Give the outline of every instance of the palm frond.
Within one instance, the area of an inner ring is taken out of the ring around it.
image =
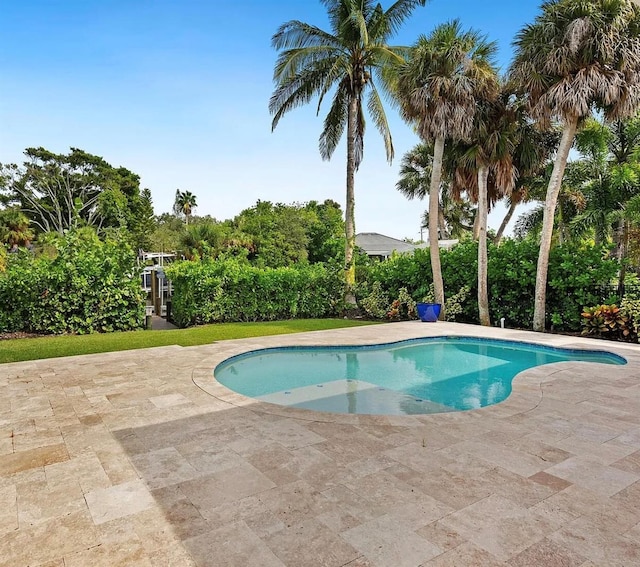
[[[278,50],[298,49],[308,47],[324,47],[328,46],[336,48],[341,48],[341,43],[337,37],[315,26],[296,20],[292,20],[281,25],[272,37],[272,47]]]
[[[343,134],[348,118],[348,103],[349,101],[348,90],[344,84],[340,84],[336,90],[331,107],[324,121],[324,127],[319,140],[319,146],[322,159],[329,160],[333,154]]]
[[[371,84],[369,91],[368,103],[367,105],[369,113],[373,120],[374,124],[383,138],[384,142],[387,160],[391,163],[394,156],[394,149],[390,131],[383,105],[378,92],[374,84]]]

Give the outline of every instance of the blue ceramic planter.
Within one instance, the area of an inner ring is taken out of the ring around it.
[[[441,304],[429,303],[417,303],[416,309],[417,309],[418,316],[422,322],[435,322],[437,321],[441,311]]]

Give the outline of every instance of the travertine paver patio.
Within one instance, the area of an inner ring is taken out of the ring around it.
[[[355,566],[586,566],[640,565],[640,347],[463,325],[409,323],[235,341],[190,348],[173,347],[0,365],[0,565],[61,566]],[[628,366],[564,363],[532,369],[515,379],[513,395],[504,403],[477,411],[416,417],[337,416],[256,403],[215,384],[210,370],[222,359],[242,351],[285,344],[345,344],[382,342],[435,334],[466,334],[606,349],[627,357]]]

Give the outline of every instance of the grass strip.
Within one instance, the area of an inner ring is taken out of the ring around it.
[[[377,323],[370,321],[335,319],[300,319],[286,321],[215,324],[172,330],[119,332],[99,334],[53,336],[4,340],[0,341],[0,363],[16,362],[68,356],[108,352],[173,345],[186,346],[194,346],[208,344],[221,340],[234,339],[353,327]]]

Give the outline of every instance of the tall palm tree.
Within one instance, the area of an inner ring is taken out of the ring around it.
[[[472,140],[466,144],[460,144],[462,151],[455,177],[456,190],[466,187],[468,191],[476,194],[478,205],[478,300],[480,324],[490,326],[487,272],[488,265],[487,250],[487,222],[489,205],[512,191],[517,176],[512,157],[519,133],[518,128],[518,112],[511,93],[506,90],[498,94],[498,82],[496,76],[494,85],[496,89],[479,101],[475,116]]]
[[[345,302],[353,308],[356,303],[353,289],[355,282],[355,205],[354,194],[355,174],[362,160],[365,125],[363,96],[368,92],[366,105],[373,122],[383,137],[388,161],[392,160],[394,153],[390,131],[381,98],[374,79],[379,79],[380,85],[384,87],[384,75],[390,66],[403,64],[406,48],[389,46],[387,42],[416,7],[425,5],[426,0],[397,0],[386,10],[371,0],[321,0],[328,11],[331,33],[312,25],[293,20],[281,25],[272,39],[272,45],[280,52],[274,70],[275,89],[270,99],[269,108],[273,116],[272,129],[274,129],[284,114],[318,97],[318,112],[325,96],[334,88],[333,100],[319,140],[319,147],[322,158],[326,160],[331,158],[346,128],[347,134],[347,160],[345,226],[345,277],[346,287]]]
[[[429,193],[429,233],[431,264],[433,275],[435,301],[444,305],[444,287],[442,278],[437,229],[438,207],[445,142],[468,139],[472,131],[476,100],[491,90],[494,77],[493,58],[497,47],[474,30],[463,31],[458,20],[439,25],[429,36],[421,36],[411,50],[407,64],[400,69],[396,89],[404,118],[415,125],[422,140],[433,145],[434,151]]]
[[[194,208],[197,207],[197,201],[196,196],[189,191],[181,191],[177,188],[174,203],[174,212],[177,214],[185,214],[185,223],[188,228],[189,222],[189,218]]]
[[[547,191],[537,270],[533,330],[544,331],[547,275],[556,204],[569,152],[579,125],[596,108],[601,110],[606,121],[631,116],[640,104],[640,8],[630,0],[548,0],[542,4],[542,11],[533,23],[526,26],[517,34],[515,42],[516,52],[510,71],[511,78],[521,91],[527,94],[532,114],[543,124],[549,124],[552,119],[559,119],[562,124],[562,136]]]

